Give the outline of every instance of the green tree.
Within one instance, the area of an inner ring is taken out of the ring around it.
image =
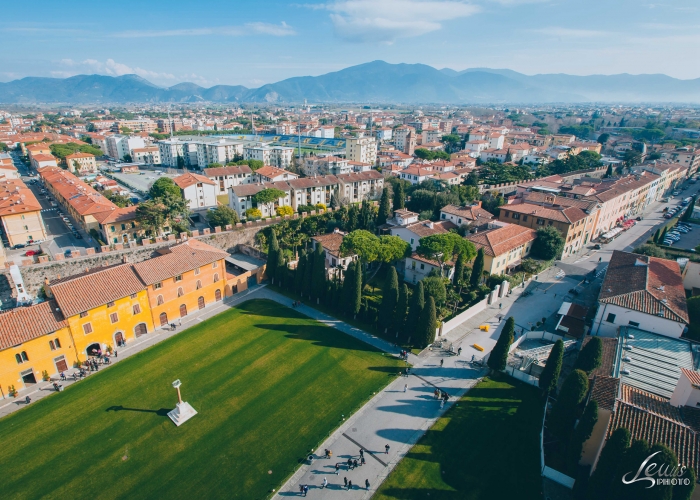
[[[416,339],[418,331],[418,323],[425,305],[424,291],[422,281],[419,281],[416,285],[411,298],[410,305],[406,321],[406,328],[408,337],[407,342],[410,343],[412,339]]]
[[[430,276],[422,279],[425,297],[431,296],[435,301],[436,305],[440,306],[444,304],[447,297],[447,293],[445,283],[445,279],[437,276]]]
[[[421,313],[418,324],[418,329],[416,337],[416,344],[423,349],[434,342],[437,325],[436,306],[433,297],[428,297],[426,304]]]
[[[9,148],[7,144],[3,142],[0,142],[0,151],[5,152],[9,150]]]
[[[598,137],[597,142],[604,145],[605,144],[606,144],[609,139],[610,135],[607,133],[603,133]]]
[[[305,249],[302,248],[299,253],[297,265],[294,275],[294,287],[295,291],[301,294],[303,290],[303,281],[305,274],[305,267],[307,262],[306,253]]]
[[[463,279],[465,266],[466,256],[462,253],[460,253],[457,258],[455,265],[453,279],[452,278],[453,285],[458,286],[458,283]]]
[[[663,244],[664,240],[665,241],[668,230],[668,228],[669,227],[665,226],[664,227],[659,238],[659,242]]]
[[[388,187],[383,187],[382,193],[380,202],[379,209],[376,220],[376,224],[379,225],[385,224],[388,219],[391,218],[392,213],[391,208],[391,204]]]
[[[358,261],[353,261],[348,268],[350,275],[346,272],[344,287],[344,292],[346,285],[347,291],[345,294],[345,301],[348,313],[352,315],[354,319],[359,311],[361,306],[362,290],[362,270],[361,265]]]
[[[693,210],[694,210],[697,199],[697,195],[693,196],[691,201],[684,212],[681,218],[682,221],[688,221],[692,218]]]
[[[688,326],[689,330],[687,336],[693,340],[700,341],[700,294],[687,299],[687,305],[689,320],[689,324]]]
[[[162,198],[168,193],[176,197],[182,198],[182,194],[180,189],[174,182],[171,178],[167,177],[161,177],[154,182],[149,191],[150,197],[154,199],[158,198]]]
[[[272,284],[274,285],[277,272],[277,256],[280,252],[277,236],[274,230],[270,230],[270,236],[268,242],[267,263],[265,272],[271,279]]]
[[[568,449],[569,455],[568,459],[569,463],[568,467],[570,476],[575,477],[584,444],[590,437],[598,418],[598,403],[594,400],[590,400],[587,405],[572,435]]]
[[[331,208],[335,210],[339,208],[340,208],[341,204],[340,205],[339,195],[337,190],[338,189],[334,190],[331,196],[330,204]]]
[[[318,305],[320,302],[320,298],[323,297],[326,291],[326,285],[327,277],[325,265],[326,261],[325,256],[325,252],[321,244],[316,244],[316,247],[313,258],[312,283],[312,294],[316,297]]]
[[[470,277],[470,284],[473,289],[479,286],[481,282],[484,266],[484,253],[483,248],[479,248],[475,258]]]
[[[456,233],[451,232],[422,237],[419,241],[419,245],[416,251],[418,254],[432,260],[436,260],[440,264],[441,274],[444,272],[444,266],[446,262],[453,261],[456,256],[462,252],[467,260],[471,260],[476,254],[476,249],[472,242],[463,238]]]
[[[274,212],[274,203],[280,199],[285,197],[285,192],[279,189],[273,188],[266,188],[257,193],[253,196],[253,200],[258,206],[260,205],[267,206],[269,215]]]
[[[501,371],[505,369],[510,347],[514,340],[514,334],[515,320],[511,315],[506,322],[503,329],[500,334],[496,344],[490,354],[487,363],[490,368],[495,371]]]
[[[254,208],[250,208],[245,211],[246,217],[249,220],[257,220],[261,218],[262,216],[262,211],[257,208],[252,207]]]
[[[414,150],[414,155],[419,158],[426,160],[439,160],[437,159],[450,160],[450,154],[443,151],[433,151],[423,148],[418,148]]]
[[[608,165],[604,178],[610,178],[614,175],[612,163]]]
[[[405,208],[405,200],[406,196],[405,192],[404,183],[400,180],[394,184],[393,203],[393,210],[399,210]]]
[[[589,374],[599,367],[601,366],[602,361],[603,343],[600,337],[596,337],[592,337],[581,350],[576,361],[574,368],[581,370]]]
[[[114,192],[108,189],[104,189],[101,194],[117,206],[123,208],[133,205],[129,197]]]
[[[207,220],[212,227],[219,227],[224,228],[228,225],[234,225],[239,222],[238,213],[227,205],[220,205],[211,210],[209,210],[206,215]]]
[[[536,238],[533,244],[532,251],[534,256],[543,260],[552,260],[561,256],[566,242],[557,229],[552,226],[548,226],[543,228],[538,229],[536,233]]]
[[[389,329],[395,316],[396,307],[398,303],[399,295],[398,278],[396,270],[393,266],[390,266],[387,272],[384,289],[382,295],[379,318],[380,326],[384,328],[385,332]]]
[[[633,253],[650,256],[652,257],[665,258],[666,254],[663,249],[655,245],[649,244],[644,244],[634,249]]]
[[[560,374],[563,362],[564,346],[563,341],[559,338],[552,348],[546,362],[545,366],[540,375],[539,382],[539,386],[547,395],[555,391]]]
[[[125,154],[122,159],[124,161],[122,162],[130,163],[133,161],[132,156],[129,154]]]
[[[137,221],[140,225],[148,230],[152,230],[155,235],[159,235],[165,224],[166,218],[166,211],[164,206],[160,200],[147,200],[140,203],[137,207],[135,215]]]
[[[410,255],[410,245],[398,236],[388,235],[379,236],[379,244],[377,258],[381,263],[390,263],[402,259],[408,255]]]
[[[565,380],[549,415],[547,426],[551,432],[563,442],[568,442],[568,437],[572,431],[577,415],[578,406],[585,396],[588,390],[588,376],[584,371],[576,369],[571,372]]]
[[[407,318],[409,305],[409,301],[408,288],[406,284],[402,283],[399,289],[399,295],[394,317],[394,328],[397,334],[397,338],[400,334],[402,343],[406,341],[405,328],[405,322]]]
[[[658,229],[657,229],[654,234],[653,239],[653,243],[655,244],[659,243],[660,231],[662,230]]]
[[[618,466],[629,446],[630,442],[630,431],[623,427],[620,427],[614,431],[604,446],[595,469],[589,481],[587,498],[591,500],[595,500],[607,498],[610,487],[613,483],[618,471]]]
[[[342,255],[350,255],[355,254],[359,256],[363,263],[375,262],[379,256],[380,241],[378,237],[366,230],[359,229],[351,232],[344,236],[340,249]]]

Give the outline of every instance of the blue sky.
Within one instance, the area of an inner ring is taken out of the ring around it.
[[[207,87],[216,84],[238,84],[253,87],[295,76],[315,75],[378,59],[394,63],[421,63],[460,70],[471,67],[508,68],[528,74],[561,72],[570,74],[663,73],[683,79],[700,77],[700,2],[696,0],[666,0],[666,4],[632,0],[348,0],[296,3],[276,0],[238,1],[123,0],[112,2],[73,0],[66,2],[35,0],[29,10],[23,2],[5,2],[0,28],[0,82],[28,76],[66,76],[97,73],[111,75],[134,73],[162,86],[189,80]]]

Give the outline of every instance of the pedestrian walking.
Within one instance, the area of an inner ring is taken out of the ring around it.
[[[308,493],[309,489],[308,485],[304,485],[303,489],[304,495],[304,497],[306,497]]]
[[[385,447],[385,454],[388,454],[390,449],[390,445],[388,444],[386,444]]]
[[[443,399],[441,399],[440,408],[442,409],[444,406],[445,400]]]
[[[403,392],[406,393],[407,391],[407,383],[406,385],[405,383]]]
[[[341,464],[337,463],[335,465],[335,474],[338,475],[339,473],[340,465]]]
[[[353,459],[353,469],[358,467],[358,462],[356,458],[354,461]]]
[[[178,326],[181,326],[182,325],[182,321],[180,317],[178,320]]]
[[[347,477],[344,477],[344,482],[346,489],[348,485],[348,481]]]
[[[359,453],[360,457],[363,457],[364,455],[364,450],[361,448],[360,447]]]
[[[502,307],[502,303],[499,303],[499,309],[503,308]]]
[[[462,349],[460,346],[458,349],[458,356],[461,356]]]
[[[328,484],[328,482],[326,478],[327,477],[324,477],[322,483],[322,489],[326,488]]]
[[[114,353],[114,357],[117,358],[118,356],[117,350],[115,348]]]
[[[348,490],[351,490],[352,488],[352,482],[350,479],[348,482]]]
[[[444,365],[444,359],[441,359],[440,364],[441,367],[445,366]]]
[[[602,257],[599,257],[599,261],[597,262],[601,263],[602,261]]]
[[[350,458],[349,457],[347,461],[348,469],[351,470],[352,470],[352,459]]]
[[[26,396],[25,400],[25,404],[30,404],[31,400],[32,399],[28,396]]]
[[[65,381],[66,379],[65,373],[63,372],[61,372],[60,375],[61,380]]]
[[[361,465],[364,465],[366,462],[364,456],[362,456],[360,460]]]
[[[365,481],[365,486],[367,491],[368,490],[370,486],[370,484],[367,478]]]
[[[333,454],[332,455],[332,450],[329,449],[328,452],[328,458],[331,459]]]

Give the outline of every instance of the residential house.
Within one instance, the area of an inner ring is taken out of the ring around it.
[[[41,168],[48,167],[57,167],[57,160],[53,155],[49,154],[35,154],[31,156],[31,167],[37,170]]]
[[[19,179],[0,179],[0,220],[10,247],[20,244],[42,241],[47,238],[47,233],[41,212],[42,208],[34,193]]]
[[[143,236],[144,232],[137,221],[136,212],[138,206],[135,205],[122,208],[116,207],[110,211],[100,212],[94,215],[99,224],[99,230],[104,242],[109,244],[126,243],[131,243]]]
[[[142,148],[135,148],[131,150],[132,161],[135,163],[141,163],[151,165],[161,165],[160,149],[156,146],[147,146]]]
[[[252,182],[271,182],[286,181],[299,178],[299,175],[295,174],[290,171],[267,165],[255,171],[252,177]]]
[[[292,189],[288,182],[276,182],[263,184],[259,183],[243,184],[231,187],[229,190],[229,206],[236,211],[241,219],[246,219],[246,210],[253,208],[258,208],[261,212],[263,217],[271,217],[276,215],[275,209],[280,206],[292,206]],[[254,198],[256,194],[268,188],[280,189],[285,195],[271,204],[256,205]]]
[[[0,152],[0,178],[8,179],[19,179],[20,175],[17,169],[14,164],[11,154]]]
[[[395,215],[394,220],[398,222],[403,221],[407,223],[400,225],[395,225],[389,228],[390,235],[397,236],[411,245],[411,249],[415,251],[419,245],[419,241],[421,238],[438,234],[443,234],[448,232],[452,229],[457,229],[456,225],[449,221],[443,221],[435,222],[428,220],[418,221],[415,213],[404,210],[405,211],[395,211]]]
[[[377,155],[377,148],[376,139],[373,137],[350,137],[346,139],[346,158],[351,161],[366,163],[373,165],[376,165]]]
[[[328,273],[332,275],[338,269],[346,270],[349,263],[360,258],[355,254],[342,256],[340,250],[344,236],[348,233],[343,233],[336,228],[334,232],[326,234],[315,236],[311,238],[314,251],[318,244],[322,245],[325,253],[325,266]]]
[[[404,281],[414,284],[426,277],[434,270],[440,273],[440,263],[434,260],[429,259],[414,253],[405,259],[405,264]],[[447,277],[451,279],[454,274],[453,262],[446,262],[444,264],[448,267]]]
[[[216,192],[216,196],[224,195],[228,196],[229,188],[242,184],[247,184],[252,182],[253,172],[251,168],[247,165],[232,165],[230,166],[204,169],[204,175],[215,182]]]
[[[448,205],[442,208],[440,214],[440,220],[446,220],[451,222],[457,226],[478,227],[491,221],[495,218],[491,213],[482,208],[481,200],[466,206]]]
[[[366,172],[354,172],[346,174],[340,174],[336,176],[340,184],[341,194],[348,202],[359,202],[364,200],[377,198],[381,193],[384,186],[384,178],[382,174],[374,169]]]
[[[216,189],[216,183],[205,176],[188,172],[173,179],[173,181],[180,189],[184,199],[187,201],[187,207],[191,210],[213,207],[217,206]]]
[[[97,167],[94,155],[87,153],[76,152],[76,153],[66,156],[65,159],[66,164],[69,171],[78,175],[84,175],[97,172]]]
[[[123,160],[128,154],[130,157],[132,149],[145,148],[146,146],[143,138],[139,137],[115,134],[116,135],[106,136],[106,145],[107,147],[106,154],[114,160]]]
[[[467,235],[467,239],[473,243],[477,249],[483,249],[484,255],[484,272],[495,275],[508,273],[521,264],[523,258],[528,257],[537,233],[532,229],[513,224],[506,224],[499,222],[491,222],[486,230]]]
[[[419,184],[424,181],[429,179],[433,179],[437,172],[429,165],[412,165],[399,172],[399,178],[409,182],[412,184]]]

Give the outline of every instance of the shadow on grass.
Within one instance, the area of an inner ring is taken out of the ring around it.
[[[286,337],[291,339],[308,341],[318,346],[372,352],[379,352],[379,350],[355,338],[327,326],[315,325],[262,324],[256,324],[255,327],[264,330],[283,332],[287,334]]]
[[[130,408],[119,405],[115,405],[110,407],[105,410],[106,412],[115,411],[113,412],[125,411],[147,413],[153,413],[161,417],[167,417],[168,413],[173,409],[162,408],[157,410],[149,409]]]

